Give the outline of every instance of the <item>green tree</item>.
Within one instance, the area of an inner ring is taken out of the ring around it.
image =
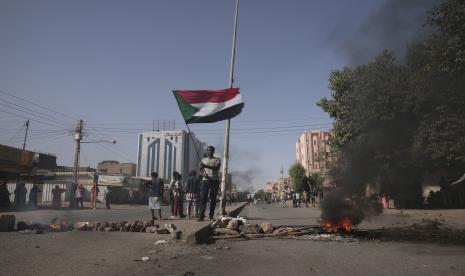
[[[312,173],[308,178],[311,184],[313,190],[318,192],[321,191],[322,187],[323,187],[324,177],[319,173]]]
[[[332,170],[333,177],[352,192],[362,194],[369,183],[380,183],[384,191],[392,192],[404,208],[420,203],[422,174],[439,170],[447,171],[451,179],[455,178],[465,171],[465,107],[465,14],[465,1],[449,0],[432,9],[426,21],[430,25],[436,30],[430,37],[409,46],[405,59],[399,63],[392,52],[384,51],[372,61],[354,68],[346,68],[334,71],[330,74],[329,81],[332,92],[331,97],[321,99],[318,105],[335,120],[330,141],[332,148],[338,152],[338,162]]]
[[[294,191],[298,192],[302,192],[302,181],[304,178],[306,174],[305,168],[299,163],[297,162],[295,162],[289,169],[288,173],[293,183],[293,187]]]

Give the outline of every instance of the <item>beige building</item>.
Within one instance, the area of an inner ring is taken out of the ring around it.
[[[136,164],[132,163],[119,163],[118,161],[110,160],[106,160],[108,161],[103,161],[97,164],[97,170],[99,174],[108,175],[132,176],[136,176]]]
[[[296,160],[306,169],[307,175],[314,173],[319,173],[325,176],[328,168],[331,161],[329,142],[330,132],[318,130],[314,131],[306,132],[301,135],[296,144]]]
[[[290,192],[292,189],[292,184],[290,178],[280,178],[274,181],[268,181],[265,185],[264,192],[268,192],[274,195],[275,197],[280,198],[283,191]]]

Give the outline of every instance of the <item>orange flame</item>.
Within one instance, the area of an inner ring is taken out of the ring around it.
[[[326,229],[329,232],[337,232],[341,229],[347,232],[350,232],[353,224],[352,223],[350,219],[346,217],[344,217],[336,223],[332,223],[329,221],[325,221],[320,225],[321,227]]]

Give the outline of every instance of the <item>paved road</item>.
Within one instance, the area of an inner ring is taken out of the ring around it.
[[[301,240],[259,240],[218,242],[214,244],[194,247],[186,245],[182,242],[170,242],[159,245],[153,245],[162,236],[137,233],[75,232],[40,234],[0,233],[0,275],[236,275],[400,275],[465,275],[465,247],[440,245],[423,243],[379,242],[321,242]],[[246,207],[241,215],[247,216],[250,222],[269,221],[274,224],[315,224],[319,215],[318,208],[282,209],[279,205],[259,204]],[[391,219],[413,220],[418,217],[398,216],[386,214],[375,223],[389,224]],[[149,257],[149,261],[141,262],[143,256]]]

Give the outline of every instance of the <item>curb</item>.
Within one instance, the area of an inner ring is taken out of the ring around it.
[[[191,245],[204,244],[209,242],[210,237],[213,233],[211,228],[210,225],[212,224],[208,224],[204,226],[203,226],[187,236],[186,239],[186,243]],[[245,202],[227,213],[230,217],[235,217],[240,214],[240,213],[247,204],[247,202]]]

